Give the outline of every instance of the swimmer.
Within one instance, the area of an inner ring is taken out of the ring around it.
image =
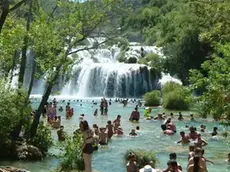
[[[169,159],[172,160],[176,161],[177,159],[177,154],[174,152],[169,154]],[[178,169],[182,171],[183,171],[182,168],[182,166],[178,163],[177,162]]]
[[[228,153],[228,157],[225,161],[229,163],[230,163],[230,153]]]
[[[195,148],[195,153],[193,157],[189,159],[189,161],[187,167],[188,167],[193,164],[194,164],[194,157],[199,157],[200,158],[199,161],[199,166],[200,166],[206,171],[208,171],[207,168],[205,160],[202,156],[202,149],[200,148]]]
[[[193,114],[190,114],[190,120],[193,121],[195,120]]]
[[[163,114],[158,114],[158,116],[153,119],[156,120],[165,120],[165,117],[164,119]]]
[[[99,144],[102,145],[107,145],[108,143],[108,134],[106,132],[106,128],[101,127],[100,129],[99,138]]]
[[[108,135],[108,139],[111,139],[112,135],[113,137],[114,131],[114,126],[110,120],[108,121],[107,122],[107,126],[106,127]]]
[[[120,123],[121,115],[117,115],[117,117],[113,122],[115,129],[117,129],[120,125]]]
[[[214,127],[213,130],[212,134],[210,135],[215,136],[218,134],[217,130],[219,129],[216,127]]]
[[[94,116],[97,116],[98,114],[98,110],[97,108],[94,112]]]
[[[180,111],[179,114],[178,120],[180,121],[184,120],[183,116]]]
[[[132,112],[129,119],[131,121],[137,121],[138,122],[140,118],[140,114],[137,108],[136,107],[134,111],[132,111]]]
[[[181,140],[176,143],[188,144],[190,142],[189,137],[187,134],[186,136],[184,131],[182,131],[180,132]]]
[[[200,147],[201,148],[209,144],[205,141],[205,140],[201,138],[201,134],[198,134],[197,137],[196,141],[194,143],[196,147]]]
[[[64,110],[62,106],[60,106],[58,111],[61,112]]]
[[[118,136],[122,136],[123,134],[123,130],[120,125],[115,131],[115,134]]]
[[[128,134],[131,136],[137,136],[137,132],[136,134],[135,129],[132,129],[130,133]]]
[[[139,170],[137,164],[135,160],[135,156],[131,151],[128,158],[129,158],[129,161],[126,167],[126,171],[129,172],[139,172]]]
[[[201,132],[205,132],[206,129],[206,125],[203,125],[203,124],[199,127],[201,128]]]

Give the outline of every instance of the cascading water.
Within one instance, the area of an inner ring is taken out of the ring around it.
[[[163,75],[162,79],[153,71],[149,67],[145,65],[135,63],[131,64],[124,63],[120,63],[118,59],[121,54],[121,50],[116,46],[112,47],[92,50],[87,50],[81,51],[77,53],[79,59],[82,59],[81,63],[73,67],[71,74],[71,78],[66,84],[60,79],[57,87],[61,94],[61,96],[70,96],[82,98],[85,97],[140,97],[145,93],[154,89],[159,88],[161,84],[163,84],[168,81],[173,81],[180,82],[169,75]],[[141,46],[136,43],[130,43],[129,50],[123,54],[125,59],[127,60],[130,58],[138,60],[143,56],[149,53],[154,53],[158,54],[162,56],[160,49],[154,46]],[[45,86],[44,81],[40,80],[34,82],[34,87],[32,91],[33,94],[43,94],[44,86]],[[90,45],[94,45],[95,40],[88,39]]]
[[[61,93],[63,95],[70,95],[78,97],[98,97],[102,96],[109,97],[138,97],[146,92],[151,90],[157,87],[159,78],[156,78],[155,74],[151,73],[147,66],[139,64],[135,64],[119,63],[117,59],[121,50],[118,47],[114,46],[109,49],[101,49],[89,51],[83,51],[78,53],[79,58],[82,58],[83,60],[80,65],[74,67],[72,74],[72,77],[68,84],[64,87]],[[156,47],[150,46],[145,46],[145,47],[134,45],[136,46],[130,46],[130,48],[125,54],[127,59],[131,57],[137,59],[141,58],[141,53],[149,53],[151,52],[158,53],[160,52]]]

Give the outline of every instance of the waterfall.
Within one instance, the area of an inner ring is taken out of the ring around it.
[[[158,78],[151,76],[150,70],[146,65],[138,64],[132,64],[122,63],[118,62],[118,58],[120,50],[116,45],[107,49],[99,49],[79,52],[78,55],[80,59],[83,59],[81,63],[75,66],[72,71],[72,77],[68,83],[64,87],[61,92],[61,95],[69,95],[79,97],[102,97],[100,96],[109,97],[138,97],[142,95],[146,92],[158,87]],[[133,58],[140,59],[142,56],[143,50],[146,54],[151,52],[156,53],[161,53],[159,49],[153,46],[142,46],[136,44],[138,43],[130,44],[129,50],[125,54],[125,58],[127,59],[131,57]],[[89,40],[90,44],[94,44],[92,40]]]
[[[81,98],[86,97],[140,97],[145,93],[154,89],[159,89],[160,85],[158,76],[150,70],[148,66],[140,64],[134,63],[133,64],[121,63],[117,60],[121,52],[120,48],[117,46],[113,46],[108,48],[103,48],[92,50],[87,50],[81,51],[77,53],[79,59],[82,59],[81,63],[74,66],[71,71],[71,77],[67,84],[62,80],[64,79],[59,79],[58,86],[55,87],[55,91],[59,91],[62,96],[72,96]],[[125,59],[134,58],[138,60],[144,55],[142,54],[155,53],[163,56],[160,49],[154,46],[141,46],[136,43],[130,43],[129,49],[125,52],[124,57]],[[44,89],[45,84],[43,80],[37,80],[34,87],[32,91],[33,94],[42,94]],[[88,42],[92,45],[95,43],[93,39],[89,39]],[[163,81],[161,79],[161,84],[164,84],[166,82],[164,78]],[[96,41],[99,42],[104,40],[102,38]],[[171,77],[169,81],[172,79]]]

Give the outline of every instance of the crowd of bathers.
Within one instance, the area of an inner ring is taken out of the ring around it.
[[[177,162],[177,154],[173,152],[169,154],[169,160],[165,169],[155,169],[154,165],[150,162],[143,167],[139,167],[135,160],[135,155],[130,152],[129,161],[127,165],[127,172],[144,172],[150,170],[154,171],[167,172],[180,172],[184,171],[191,172],[204,172],[208,171],[206,162],[215,163],[210,160],[206,159],[204,155],[205,151],[205,146],[209,144],[202,137],[202,133],[206,133],[206,126],[202,123],[199,128],[192,126],[186,125],[185,128],[188,128],[189,132],[187,133],[184,131],[179,131],[181,139],[175,143],[179,144],[188,145],[188,164],[186,169],[182,169],[181,165]],[[93,124],[90,128],[88,123],[84,118],[84,114],[79,115],[79,127],[78,131],[82,132],[84,139],[83,150],[83,157],[85,164],[86,168],[86,172],[92,172],[91,163],[92,153],[88,145],[92,144],[94,151],[98,149],[99,146],[104,146],[108,145],[110,140],[114,137],[120,137],[124,135],[124,133],[121,124],[121,115],[117,115],[116,119],[112,120],[108,120],[107,123],[100,127],[96,124]],[[151,108],[147,106],[144,110],[144,120],[155,120],[162,121],[161,129],[163,134],[171,136],[178,132],[174,123],[173,120],[181,121],[185,120],[181,112],[178,113],[178,115],[161,113],[156,116],[151,116]],[[64,127],[61,123],[61,119],[60,116],[57,116],[57,105],[58,103],[55,98],[51,103],[47,103],[44,108],[43,115],[45,117],[47,117],[47,121],[53,128],[57,128],[58,141],[65,141],[65,134]],[[130,122],[140,122],[141,117],[139,109],[143,105],[139,99],[136,105],[131,113],[129,118]],[[101,115],[108,115],[108,108],[112,103],[111,98],[108,102],[104,97],[100,103],[100,109]],[[69,119],[74,115],[73,109],[70,105],[70,100],[66,105],[66,118]],[[141,127],[137,126],[131,130],[129,134],[131,136],[137,136]],[[217,127],[214,127],[212,133],[210,133],[210,137],[215,137],[219,135]],[[116,99],[115,103],[116,102],[120,102],[125,107],[128,103],[128,99]],[[190,113],[189,119],[185,119],[187,120],[194,121],[194,115]],[[62,112],[64,110],[62,106],[58,107],[58,111]],[[226,161],[230,163],[230,155],[228,153]],[[98,115],[98,110],[96,109],[93,115],[96,116]],[[92,101],[94,105],[98,104],[96,102]],[[136,102],[133,98],[132,103]],[[174,116],[178,116],[177,118]]]

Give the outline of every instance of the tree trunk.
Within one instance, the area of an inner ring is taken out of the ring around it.
[[[37,66],[36,62],[35,57],[36,59],[36,55],[34,55],[32,65],[32,70],[31,77],[29,85],[28,94],[27,95],[29,100],[29,97],[31,93],[33,85],[35,72],[36,70],[36,64]]]
[[[3,26],[5,22],[6,18],[9,13],[9,1],[7,0],[3,0],[3,4],[1,17],[0,18],[0,33],[1,33]]]
[[[44,107],[51,93],[53,85],[55,84],[55,82],[57,79],[59,75],[60,70],[62,66],[62,64],[60,64],[56,69],[56,70],[52,79],[49,83],[47,88],[44,94],[43,95],[42,99],[38,108],[35,115],[31,128],[31,138],[33,138],[36,134],[37,128],[39,124],[41,114],[42,114]]]
[[[19,78],[18,83],[19,88],[23,86],[24,78],[25,71],[26,65],[27,56],[28,42],[28,36],[27,34],[24,38],[24,46],[22,48],[22,54],[20,66]],[[30,26],[32,18],[32,8],[33,0],[30,0],[28,1],[29,5],[29,10],[27,16],[27,20],[26,29],[27,33],[29,32],[30,28]]]
[[[9,89],[11,86],[14,75],[14,72],[16,64],[17,59],[19,56],[19,52],[15,51],[14,53],[12,67],[11,68],[11,72],[8,73],[10,73],[9,80]]]

